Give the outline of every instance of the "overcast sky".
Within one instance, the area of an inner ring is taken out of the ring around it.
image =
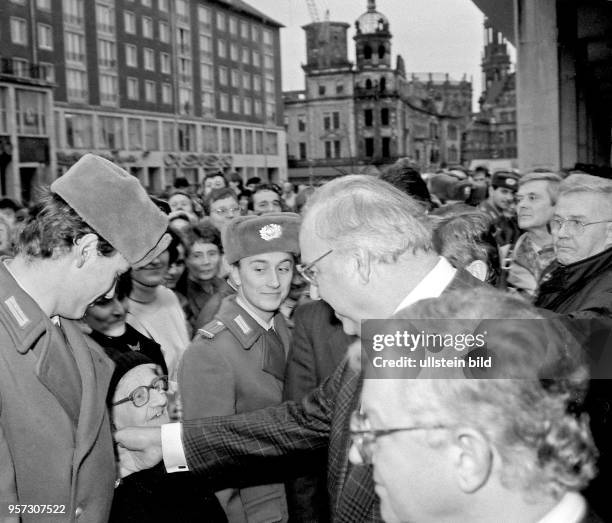
[[[471,0],[376,0],[377,10],[388,17],[392,36],[393,66],[397,53],[403,56],[407,72],[447,72],[456,80],[466,74],[473,79],[474,99],[479,97],[481,90],[481,74],[480,65],[483,42],[483,15]],[[304,88],[304,74],[300,66],[305,62],[305,37],[301,26],[311,22],[306,0],[245,0],[250,4],[285,26],[281,31],[283,90],[298,90]],[[349,57],[354,63],[354,22],[367,8],[367,0],[314,0],[322,20],[328,8],[331,21],[343,21],[349,23]]]

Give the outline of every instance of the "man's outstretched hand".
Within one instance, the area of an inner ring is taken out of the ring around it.
[[[161,433],[161,427],[126,427],[115,432],[114,437],[119,446],[119,457],[120,475],[122,478],[138,471],[150,468],[160,462],[162,458]]]

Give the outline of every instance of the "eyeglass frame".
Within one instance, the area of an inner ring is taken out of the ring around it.
[[[312,269],[315,265],[317,263],[327,256],[333,252],[333,248],[329,250],[311,262],[305,265],[301,264],[296,265],[296,269],[298,272],[309,284],[317,286],[318,285],[316,277],[316,273],[312,273]]]
[[[235,206],[237,207],[227,208],[221,208],[213,210],[211,211],[213,212],[220,216],[225,216],[231,213],[234,214],[240,213],[241,209],[239,206]]]
[[[163,392],[165,394],[169,389],[168,375],[161,375],[163,376],[158,376],[148,385],[142,385],[136,388],[126,397],[116,402],[111,404],[112,407],[131,401],[133,405],[137,408],[143,407],[149,403],[150,399],[150,390],[154,389],[161,393]],[[137,391],[143,389],[145,389],[147,397],[145,402],[141,405],[136,405],[133,397]],[[165,383],[165,387],[161,390],[156,387],[156,386],[160,381]]]
[[[552,222],[561,223],[556,230],[555,233],[560,231],[568,222],[575,222],[577,227],[575,231],[572,232],[572,234],[580,235],[580,234],[584,233],[584,228],[591,225],[605,223],[612,223],[612,220],[604,220],[584,223],[578,220],[570,218],[566,219],[552,218],[548,224],[549,232],[553,234],[553,229]]]
[[[370,424],[366,415],[358,410],[354,410],[351,415],[349,432],[352,444],[357,450],[363,464],[368,465],[372,464],[372,460],[373,452],[372,447],[376,442],[378,438],[401,432],[420,430],[436,430],[449,428],[449,425],[438,424],[432,425],[425,425],[402,427],[396,427],[384,429],[369,429],[361,428],[357,429],[352,427],[363,427],[366,423]]]

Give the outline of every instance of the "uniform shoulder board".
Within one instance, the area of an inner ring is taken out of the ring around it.
[[[198,330],[198,334],[205,338],[209,339],[213,339],[216,335],[226,329],[226,327],[221,321],[217,320],[213,320]]]

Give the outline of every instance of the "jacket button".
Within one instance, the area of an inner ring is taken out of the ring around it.
[[[83,512],[83,508],[79,506],[78,506],[75,511],[75,517],[79,518],[82,514]]]

